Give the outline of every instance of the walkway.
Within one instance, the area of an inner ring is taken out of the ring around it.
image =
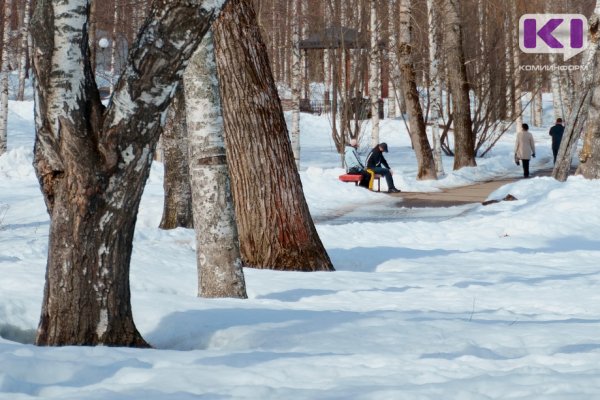
[[[493,191],[506,184],[512,183],[520,178],[506,178],[477,184],[466,186],[442,190],[441,192],[430,192],[426,193],[418,192],[403,192],[390,195],[402,199],[401,206],[409,208],[434,207],[445,207],[484,202]],[[545,169],[534,172],[531,177],[540,176],[551,176],[552,169]]]

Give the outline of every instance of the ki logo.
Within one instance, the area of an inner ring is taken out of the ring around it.
[[[526,14],[521,16],[519,23],[519,46],[521,50],[526,53],[548,53],[563,54],[563,60],[565,61],[584,51],[587,47],[588,43],[587,30],[588,32],[588,25],[586,17],[580,14]]]

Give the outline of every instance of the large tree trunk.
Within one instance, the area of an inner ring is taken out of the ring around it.
[[[50,225],[46,282],[40,322],[36,341],[37,345],[84,345],[147,346],[134,324],[130,303],[129,270],[135,222],[141,196],[149,171],[153,153],[161,128],[161,118],[166,109],[187,61],[208,29],[217,4],[203,9],[202,3],[173,0],[167,4],[156,2],[151,14],[129,56],[129,62],[118,83],[108,108],[104,111],[91,70],[87,39],[87,2],[83,0],[61,2],[38,0],[32,26],[36,108],[36,137],[34,165],[50,216]]]
[[[587,69],[583,71],[581,82],[577,90],[578,95],[574,100],[572,109],[566,122],[565,129],[557,156],[557,160],[552,173],[553,178],[563,182],[566,181],[571,169],[571,160],[577,148],[577,144],[589,115],[588,112],[592,98],[592,87],[595,91],[594,81],[596,78],[598,67],[596,59],[598,54],[598,46],[600,46],[600,1],[597,1],[594,12],[589,20],[589,44],[583,56],[583,64]],[[590,128],[596,123],[592,123]],[[591,151],[591,146],[587,148]]]
[[[456,0],[443,0],[446,23],[445,36],[447,47],[447,60],[449,75],[449,83],[452,94],[452,110],[454,117],[454,125],[455,153],[453,170],[468,166],[476,166],[475,157],[475,138],[473,133],[469,95],[469,85],[467,79],[464,52],[462,46],[462,32],[460,8],[460,2]]]
[[[421,180],[430,179],[437,179],[435,164],[432,151],[427,137],[425,124],[416,83],[416,76],[414,67],[412,63],[411,28],[411,0],[400,0],[400,12],[399,14],[400,22],[398,42],[398,60],[400,65],[402,86],[409,115],[411,140],[417,160],[418,166],[417,179]]]
[[[8,82],[9,66],[8,57],[11,27],[10,23],[12,14],[12,0],[5,0],[4,5],[3,37],[2,44],[2,48],[0,56],[0,138],[0,155],[4,154],[7,150],[7,133],[8,111]]]
[[[247,298],[246,293],[235,215],[225,151],[223,122],[212,35],[209,31],[192,58],[184,74],[185,98],[186,112],[188,124],[190,175],[192,187],[194,218],[197,248],[198,296],[207,297],[224,297]]]
[[[380,85],[380,63],[379,38],[380,34],[379,23],[377,16],[377,0],[370,0],[370,45],[369,72],[369,88],[371,104],[371,121],[372,125],[371,138],[371,144],[374,148],[379,142],[379,107]]]
[[[176,92],[167,113],[167,119],[162,134],[163,157],[164,163],[164,203],[162,219],[160,223],[160,229],[174,229],[178,227],[193,228],[192,198],[189,175],[188,144],[185,108],[185,100],[182,86]]]
[[[430,88],[429,90],[431,101],[429,122],[430,120],[432,127],[433,153],[437,175],[443,175],[444,171],[441,154],[440,125],[443,125],[443,113],[441,93],[441,81],[439,71],[439,62],[440,58],[438,43],[439,16],[437,13],[437,9],[433,4],[433,0],[427,0],[428,16],[429,27],[428,31],[429,45],[429,62]]]
[[[27,63],[29,46],[28,47],[29,26],[30,16],[31,0],[25,0],[22,19],[22,25],[20,31],[19,58],[19,77],[17,94],[16,98],[19,102],[24,100],[25,82],[27,74],[28,62]]]
[[[216,56],[224,118],[227,150],[227,160],[230,170],[243,260],[251,267],[302,271],[333,270],[331,262],[319,238],[310,215],[302,190],[302,186],[293,156],[283,113],[269,64],[266,49],[260,34],[250,0],[230,0],[214,26]]]

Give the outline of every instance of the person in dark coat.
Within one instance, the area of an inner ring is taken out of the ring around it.
[[[562,125],[563,121],[561,118],[558,118],[555,125],[550,129],[549,134],[552,138],[552,150],[554,158],[554,163],[556,163],[557,156],[560,145],[564,131],[564,126]]]
[[[367,157],[366,162],[367,169],[373,170],[375,173],[385,177],[388,188],[388,193],[397,193],[401,191],[395,187],[392,176],[392,172],[383,154],[384,152],[388,152],[388,147],[386,143],[380,143],[371,150]]]

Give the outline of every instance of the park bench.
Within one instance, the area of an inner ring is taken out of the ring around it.
[[[356,186],[358,186],[363,175],[359,174],[344,174],[339,176],[339,180],[343,182],[354,182]],[[380,192],[380,181],[381,175],[375,174],[374,178],[374,182],[378,183],[377,184],[377,192]]]

